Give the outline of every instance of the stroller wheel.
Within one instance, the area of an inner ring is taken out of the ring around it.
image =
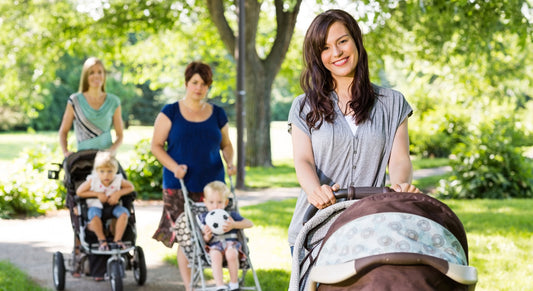
[[[64,255],[60,252],[55,252],[53,256],[53,279],[56,290],[64,290],[65,284],[65,272],[66,274],[65,268],[63,256]]]
[[[115,260],[110,263],[110,270],[107,271],[110,273],[110,280],[111,286],[113,291],[122,291],[123,289],[123,285],[121,267],[121,263],[117,260]]]
[[[145,259],[143,250],[140,246],[136,246],[134,251],[133,262],[133,272],[134,278],[138,285],[142,285],[146,282],[147,271]]]

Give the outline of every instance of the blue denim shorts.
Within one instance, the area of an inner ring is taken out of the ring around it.
[[[113,216],[117,218],[121,216],[124,212],[129,218],[130,214],[126,207],[120,205],[116,205],[115,207],[114,205],[112,212]],[[90,207],[88,210],[88,220],[91,221],[95,216],[102,217],[102,208],[94,207]]]

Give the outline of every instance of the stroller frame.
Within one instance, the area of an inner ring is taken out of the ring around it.
[[[147,271],[144,253],[141,247],[135,245],[137,235],[135,225],[135,211],[132,203],[137,195],[136,191],[121,197],[121,201],[130,213],[126,230],[123,236],[130,235],[123,243],[127,248],[121,249],[110,243],[111,249],[105,251],[99,250],[99,243],[89,243],[86,233],[88,225],[87,216],[88,208],[85,199],[76,196],[76,188],[83,182],[87,174],[91,172],[93,163],[97,150],[83,150],[72,154],[65,159],[62,164],[56,163],[57,169],[48,171],[48,178],[58,180],[61,169],[65,169],[65,175],[63,183],[67,189],[67,204],[69,208],[74,236],[74,246],[66,268],[63,254],[59,251],[54,253],[53,260],[53,279],[56,290],[64,290],[65,284],[65,273],[68,271],[72,273],[78,272],[87,274],[89,267],[88,255],[95,255],[109,256],[106,262],[106,275],[110,280],[112,291],[123,291],[123,284],[122,279],[126,276],[125,269],[132,269],[135,280],[139,286],[145,284]],[[110,219],[104,210],[102,223]],[[124,170],[119,164],[119,173],[126,177]],[[80,175],[85,177],[77,177],[78,179],[72,177],[75,171]],[[79,254],[77,254],[76,240],[79,240]]]
[[[184,213],[187,225],[191,234],[191,242],[193,246],[192,260],[188,258],[191,271],[190,289],[201,288],[200,290],[216,290],[216,286],[207,286],[204,274],[204,269],[211,268],[211,259],[209,255],[205,250],[206,244],[204,240],[197,216],[198,213],[194,213],[193,208],[198,206],[202,207],[203,202],[197,203],[188,197],[188,191],[183,180],[184,179],[180,179],[182,189],[185,203],[184,208]],[[238,269],[242,271],[238,281],[241,290],[254,290],[261,291],[259,280],[251,262],[249,254],[249,249],[247,243],[248,239],[245,235],[243,229],[238,229],[238,239],[242,246],[242,250],[246,255],[246,261],[241,261]],[[231,193],[230,202],[226,208],[228,210],[238,211],[237,201],[232,180],[230,175]],[[245,277],[248,270],[251,270],[255,282],[255,286],[244,286]]]

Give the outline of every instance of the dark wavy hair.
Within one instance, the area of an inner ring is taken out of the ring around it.
[[[342,10],[332,9],[319,14],[311,23],[306,33],[303,46],[304,68],[301,75],[300,82],[302,88],[305,94],[305,98],[300,107],[301,113],[306,103],[310,105],[311,110],[306,117],[306,123],[310,129],[319,129],[324,121],[333,123],[335,116],[334,103],[330,98],[330,93],[336,89],[336,84],[330,72],[324,65],[321,59],[321,54],[325,45],[329,27],[335,22],[339,22],[345,25],[351,36],[354,40],[359,54],[354,78],[351,85],[351,100],[348,104],[355,114],[356,118],[356,125],[370,119],[370,111],[374,104],[376,99],[376,95],[370,80],[368,66],[368,60],[367,53],[363,45],[362,34],[357,22],[351,15]]]
[[[211,85],[213,81],[212,77],[213,75],[211,68],[209,65],[201,62],[195,61],[196,62],[191,62],[186,68],[184,75],[185,75],[185,83],[187,84],[192,77],[196,74],[200,74],[199,75],[207,86],[211,86]]]

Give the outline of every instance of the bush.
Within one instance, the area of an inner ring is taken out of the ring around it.
[[[533,197],[533,170],[532,161],[524,158],[522,151],[518,145],[522,142],[521,133],[516,129],[514,120],[500,118],[492,122],[486,122],[481,124],[477,133],[473,133],[465,136],[463,142],[454,149],[454,156],[450,161],[453,171],[449,180],[442,180],[437,190],[442,197],[451,198],[529,198]]]
[[[421,157],[448,157],[455,146],[468,131],[467,126],[469,119],[466,115],[456,112],[449,112],[434,111],[426,113],[421,119],[409,122],[410,144],[410,152],[414,155]]]
[[[150,139],[146,138],[140,141],[135,147],[134,152],[135,152],[134,156],[130,162],[129,167],[125,170],[129,180],[134,184],[136,192],[137,192],[141,199],[162,198],[162,169],[163,167],[156,158],[150,151]]]
[[[45,145],[35,148],[28,148],[23,150],[19,158],[14,161],[13,168],[10,175],[6,177],[2,177],[0,184],[0,218],[7,218],[18,215],[32,216],[42,214],[50,210],[55,210],[63,207],[66,191],[60,180],[48,180],[47,171],[47,166],[54,162],[58,161],[59,152],[55,152]]]

